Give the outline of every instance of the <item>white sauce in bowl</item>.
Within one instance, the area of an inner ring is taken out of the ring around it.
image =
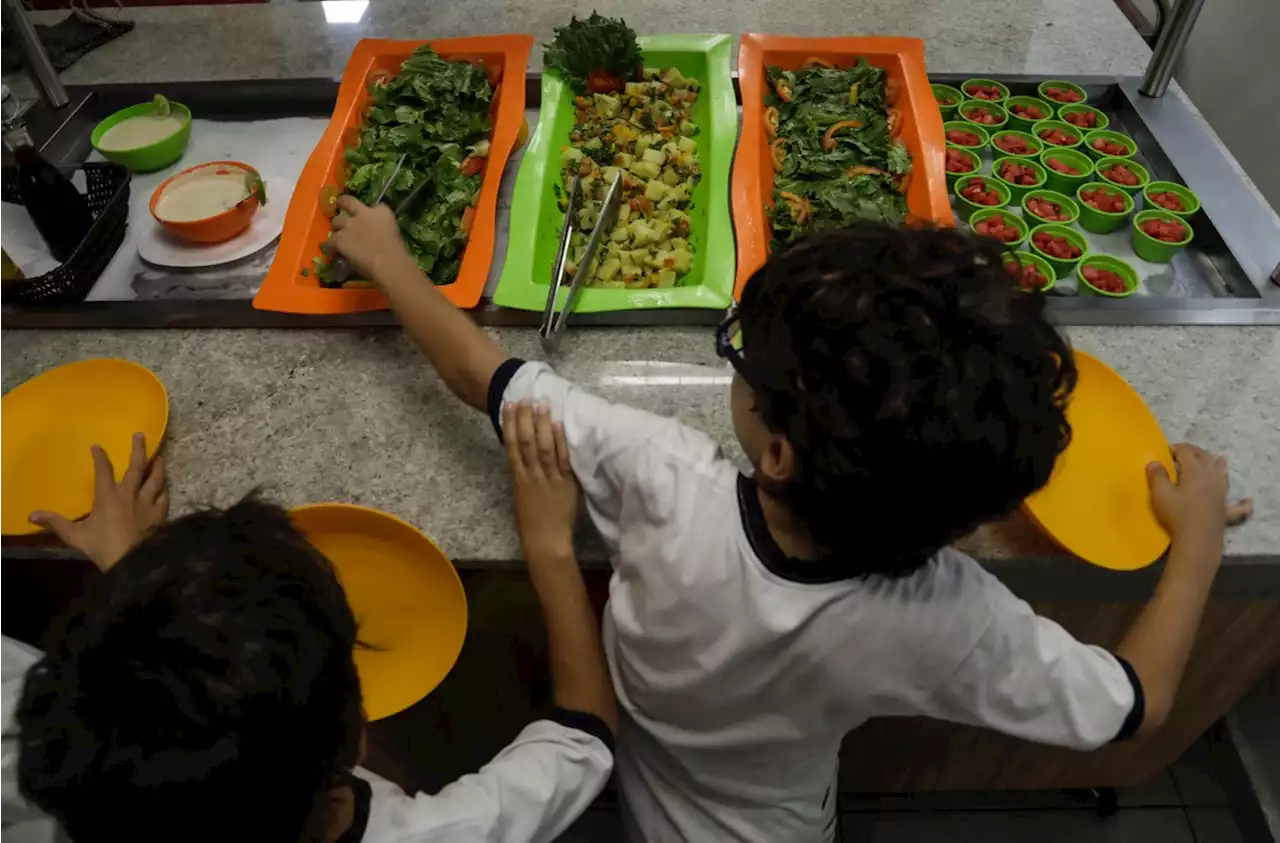
[[[225,175],[216,173],[212,167],[206,171],[198,171],[187,178],[176,181],[166,189],[156,204],[155,215],[162,220],[172,222],[191,222],[211,217],[229,210],[249,196],[246,171],[228,168]]]
[[[182,128],[184,121],[183,117],[172,113],[163,117],[150,114],[130,117],[113,126],[104,133],[98,143],[98,148],[107,151],[128,151],[149,146],[174,134]]]

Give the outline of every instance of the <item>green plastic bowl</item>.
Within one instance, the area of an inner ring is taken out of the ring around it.
[[[1096,160],[1109,157],[1117,158],[1132,159],[1137,151],[1137,144],[1132,138],[1121,133],[1097,129],[1088,132],[1085,136],[1082,148],[1085,153]],[[1128,152],[1122,155],[1109,156],[1093,148],[1092,143],[1098,139],[1104,139],[1127,146]]]
[[[1132,246],[1136,255],[1146,261],[1164,263],[1171,261],[1194,237],[1194,231],[1188,221],[1168,211],[1147,209],[1135,215],[1132,230]],[[1141,223],[1151,219],[1176,220],[1186,227],[1187,237],[1179,243],[1169,243],[1153,238],[1140,229]]]
[[[1029,191],[1044,187],[1046,183],[1046,174],[1043,167],[1033,159],[1006,156],[997,158],[992,162],[992,171],[994,178],[1009,189],[1013,201],[1020,201]],[[1037,176],[1037,183],[1033,185],[1015,185],[1003,179],[999,174],[1000,168],[1007,162],[1030,168]]]
[[[1023,266],[1032,265],[1036,267],[1047,280],[1046,284],[1036,292],[1044,293],[1051,291],[1055,285],[1056,281],[1055,269],[1043,258],[1028,251],[1020,251],[1012,254]]]
[[[1166,211],[1187,220],[1200,210],[1201,204],[1196,194],[1184,186],[1169,181],[1152,181],[1145,186],[1142,192],[1144,209]],[[1182,211],[1174,211],[1166,209],[1150,200],[1151,193],[1171,192],[1181,196],[1184,208]]]
[[[1100,211],[1088,205],[1082,195],[1084,191],[1102,187],[1110,192],[1119,190],[1117,186],[1110,182],[1092,181],[1078,187],[1076,194],[1080,215],[1078,222],[1079,226],[1089,232],[1103,234],[1112,232],[1123,226],[1129,216],[1133,212],[1134,204],[1132,195],[1123,191],[1119,191],[1125,201],[1125,211],[1117,213]]]
[[[973,78],[963,81],[959,87],[966,100],[975,100],[985,102],[989,102],[1002,103],[1010,97],[1010,92],[1008,87],[996,80],[984,78]],[[999,90],[1000,94],[999,98],[995,100],[991,100],[981,99],[973,95],[968,92],[968,87],[974,84],[980,84],[986,86],[994,86]]]
[[[1066,114],[1077,113],[1091,113],[1095,115],[1095,125],[1087,128],[1077,127],[1087,131],[1106,129],[1109,125],[1109,118],[1106,113],[1092,106],[1081,104],[1063,105],[1057,108],[1057,117],[1064,122],[1071,122],[1066,119]]]
[[[934,84],[930,86],[944,121],[955,120],[958,106],[966,99],[959,89],[946,85]],[[952,105],[942,105],[942,99],[952,99]]]
[[[1072,274],[1079,262],[1089,255],[1089,247],[1087,242],[1081,234],[1074,229],[1064,225],[1054,223],[1040,225],[1031,229],[1027,243],[1030,252],[1041,258],[1053,268],[1056,278],[1060,279]],[[1032,239],[1040,231],[1046,231],[1056,236],[1064,236],[1073,244],[1081,249],[1081,256],[1073,260],[1066,260],[1052,257],[1039,249]]]
[[[1047,188],[1072,197],[1079,186],[1094,179],[1094,161],[1078,150],[1065,149],[1060,147],[1047,146],[1038,158],[1047,173]],[[1072,175],[1061,173],[1049,166],[1048,161],[1051,157],[1081,171],[1079,175]]]
[[[1004,243],[1005,247],[1010,250],[1015,250],[1024,244],[1028,235],[1028,228],[1025,222],[1006,208],[985,208],[981,210],[972,212],[967,222],[972,231],[977,224],[983,220],[991,217],[1000,216],[1008,223],[1012,224],[1019,232],[1019,238],[1015,241]]]
[[[1139,277],[1134,268],[1124,261],[1109,255],[1099,254],[1083,257],[1078,263],[1076,271],[1077,277],[1080,283],[1079,292],[1083,294],[1087,294],[1110,298],[1125,298],[1133,295],[1139,287]],[[1115,293],[1104,291],[1092,285],[1084,276],[1084,271],[1089,266],[1109,270],[1119,275],[1125,283],[1126,291],[1122,293]]]
[[[1008,122],[1008,115],[1002,104],[990,101],[967,99],[958,107],[960,118],[971,125],[976,125],[991,132],[1004,128]],[[968,112],[978,107],[984,107],[1000,120],[994,124],[984,124],[969,119]]]
[[[980,210],[1005,208],[1009,203],[1011,196],[1007,185],[988,175],[975,174],[962,176],[954,182],[954,192],[957,202],[956,211],[961,220],[967,221],[974,212]],[[995,206],[976,204],[959,193],[968,183],[972,178],[983,178],[988,189],[994,188],[1002,200]]]
[[[1008,113],[1010,127],[1026,132],[1037,122],[1044,119],[1051,119],[1055,113],[1053,105],[1036,97],[1024,96],[1013,96],[1002,102]],[[1014,106],[1034,106],[1040,109],[1042,116],[1038,118],[1025,118],[1018,115],[1013,111]]]
[[[965,173],[945,172],[946,180],[949,189],[954,188],[956,180],[965,176],[974,175],[979,173],[982,165],[982,160],[980,155],[972,149],[948,143],[947,148],[957,150],[968,157],[974,165],[973,171]]]
[[[976,152],[988,147],[990,140],[990,133],[981,126],[967,121],[955,121],[944,122],[944,133],[953,130],[960,130],[977,134],[981,142],[976,146],[965,146],[947,141],[948,144]]]
[[[1001,157],[1032,158],[1037,158],[1045,145],[1038,139],[1026,132],[1009,129],[996,132],[991,135],[990,147],[994,155]],[[998,141],[1005,136],[1020,137],[1027,145],[1035,149],[1035,152],[1025,155],[1008,151],[999,146]]]
[[[1083,142],[1084,132],[1070,124],[1057,120],[1041,120],[1032,126],[1031,132],[1038,140],[1042,140],[1041,132],[1054,128],[1059,128],[1076,139],[1074,143],[1063,145],[1045,143],[1046,148],[1067,149],[1077,149]]]
[[[1087,93],[1080,85],[1064,80],[1047,80],[1037,85],[1037,92],[1038,96],[1051,104],[1056,109],[1066,105],[1087,104]],[[1082,98],[1076,103],[1061,103],[1051,97],[1045,92],[1050,88],[1066,88],[1076,91]]]
[[[1080,208],[1074,199],[1062,193],[1048,189],[1035,189],[1027,192],[1022,197],[1021,204],[1025,220],[1032,221],[1037,223],[1054,222],[1061,225],[1069,225],[1075,222],[1080,216]],[[1052,221],[1044,220],[1027,210],[1028,202],[1034,198],[1056,203],[1068,218],[1064,221]]]
[[[90,140],[93,148],[110,161],[120,164],[135,172],[151,172],[168,166],[179,159],[188,145],[191,131],[191,112],[185,105],[173,101],[169,102],[171,113],[182,118],[182,126],[169,136],[146,146],[125,150],[105,150],[99,147],[100,140],[107,131],[129,118],[155,114],[156,104],[149,101],[117,111],[100,122],[92,131]]]
[[[1149,171],[1142,165],[1130,159],[1114,157],[1107,157],[1098,160],[1095,165],[1096,180],[1105,182],[1121,189],[1132,196],[1137,196],[1151,180]],[[1123,164],[1132,172],[1139,177],[1139,183],[1134,186],[1122,185],[1111,181],[1103,175],[1104,171],[1117,164]]]

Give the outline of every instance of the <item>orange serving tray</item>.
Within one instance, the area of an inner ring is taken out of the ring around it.
[[[428,40],[360,39],[344,71],[337,101],[328,127],[303,169],[289,205],[277,253],[253,304],[258,309],[314,314],[330,314],[385,309],[389,303],[377,289],[327,289],[320,286],[312,270],[312,259],[320,255],[320,245],[331,233],[331,224],[320,208],[319,192],[326,185],[342,186],[345,148],[358,142],[359,130],[370,101],[368,82],[374,72],[398,73],[401,65],[420,45],[429,44],[445,59],[483,63],[497,86],[490,153],[477,203],[474,223],[456,281],[439,288],[452,303],[463,308],[475,307],[481,296],[492,262],[498,192],[504,168],[524,119],[526,66],[534,39],[523,34]]]
[[[904,119],[899,137],[906,145],[914,163],[907,194],[908,210],[914,217],[947,226],[954,224],[944,172],[945,139],[941,116],[931,90],[924,63],[924,43],[920,39],[896,37],[851,37],[809,38],[747,33],[742,36],[738,63],[742,105],[742,128],[733,168],[732,201],[738,260],[735,298],[739,298],[747,280],[766,261],[771,234],[766,208],[772,200],[774,176],[767,139],[763,130],[766,65],[795,69],[812,56],[846,67],[859,57],[887,71],[888,77],[901,85],[897,106]]]

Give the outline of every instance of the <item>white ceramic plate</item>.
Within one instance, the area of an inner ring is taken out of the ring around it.
[[[231,262],[250,256],[274,242],[281,233],[293,186],[280,178],[264,176],[268,201],[254,216],[247,229],[229,240],[215,244],[199,244],[181,240],[167,231],[149,215],[139,238],[138,251],[140,257],[148,263],[166,267],[183,268],[209,267]]]

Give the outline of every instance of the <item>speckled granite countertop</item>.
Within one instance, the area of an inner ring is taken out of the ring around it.
[[[154,331],[6,331],[0,339],[4,390],[61,363],[105,355],[133,359],[155,370],[170,389],[172,412],[167,444],[176,512],[204,503],[225,504],[258,485],[287,505],[341,499],[383,508],[424,527],[456,561],[494,563],[518,559],[504,459],[486,418],[462,408],[397,330]],[[359,24],[327,24],[320,3],[128,9],[136,31],[86,56],[62,75],[67,84],[118,82],[337,76],[359,37],[446,37],[488,32],[532,32],[542,42],[573,13],[623,14],[640,33],[687,31],[901,34],[925,38],[929,68],[936,72],[1137,74],[1149,52],[1110,0],[1040,3],[1011,15],[1007,4],[981,0],[933,0],[908,4],[885,0],[708,0],[653,0],[642,5],[614,0],[480,0],[466,4],[427,4],[411,0],[374,0]],[[1234,493],[1254,496],[1258,515],[1228,538],[1228,555],[1238,562],[1280,560],[1280,331],[1265,328],[1168,328],[1074,328],[1073,342],[1112,365],[1146,397],[1171,440],[1188,439],[1229,455]],[[714,356],[709,331],[690,329],[605,330],[571,331],[557,366],[563,373],[610,398],[682,419],[733,447],[725,396],[728,372]],[[981,530],[964,545],[982,559],[1043,558],[1055,551],[1027,525],[1017,521]],[[515,356],[539,356],[532,330],[504,330],[493,333]],[[599,563],[602,549],[588,541],[584,561]],[[533,68],[541,65],[541,48],[534,50]]]

